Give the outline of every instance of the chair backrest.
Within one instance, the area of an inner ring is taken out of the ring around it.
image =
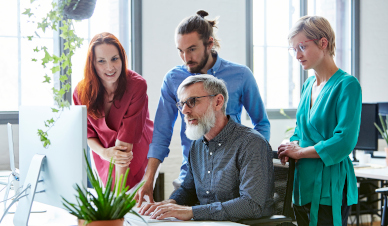
[[[290,158],[289,163],[283,166],[280,163],[274,162],[274,181],[275,185],[274,190],[274,215],[283,215],[287,217],[292,217],[290,218],[295,219],[292,207],[292,197],[293,185],[295,166],[295,160]],[[277,152],[273,151],[273,158],[278,160]]]
[[[14,152],[13,135],[12,130],[12,126],[9,122],[7,125],[8,137],[9,152],[10,162],[10,167],[12,172],[15,173],[16,168],[15,170]]]

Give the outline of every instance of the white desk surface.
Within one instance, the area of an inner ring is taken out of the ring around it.
[[[55,207],[36,202],[33,203],[32,211],[37,210],[37,211],[44,210],[48,212],[42,213],[30,213],[29,225],[33,226],[37,225],[42,226],[56,225],[61,226],[77,225],[77,221],[76,217],[70,214],[65,210]],[[363,167],[355,167],[355,175],[359,177],[383,180],[388,180],[388,168],[386,165],[385,159],[372,158],[370,163]],[[205,226],[242,225],[237,223],[224,221],[207,221],[203,222],[193,221],[176,221],[172,222],[161,221],[156,223],[149,222],[150,225],[165,226],[169,225],[178,226],[182,225],[185,226],[190,224],[193,225]],[[7,215],[0,224],[6,226],[13,225],[13,220],[14,214],[7,214]],[[131,220],[131,224],[127,223],[123,224],[126,226],[132,225],[133,226],[142,226],[146,224],[141,221]],[[0,219],[4,211],[4,203],[0,203]],[[3,200],[5,191],[5,190],[0,192],[0,200]],[[274,164],[280,164],[280,161],[274,160]],[[16,211],[15,205],[11,209],[11,211]],[[126,216],[125,219],[130,219],[134,217]],[[4,187],[4,185],[0,185],[0,190]],[[13,191],[11,191],[9,196],[13,195]]]
[[[360,177],[367,178],[382,180],[388,180],[388,166],[387,168],[385,159],[379,158],[372,158],[370,163],[367,163],[365,167],[354,167],[356,177]]]
[[[50,226],[54,225],[59,226],[76,226],[78,225],[76,217],[68,213],[66,210],[59,208],[43,204],[38,202],[34,202],[32,209],[34,211],[46,210],[48,212],[42,213],[31,213],[30,216],[28,225],[33,226]],[[175,226],[185,226],[189,225],[206,226],[222,226],[226,225],[235,226],[243,226],[243,224],[233,222],[223,221],[161,221],[155,222],[154,221],[147,223],[151,226],[153,225],[158,226],[166,226],[170,225]],[[124,226],[146,226],[146,224],[139,219],[133,220],[131,219],[137,218],[133,215],[127,214],[125,217],[125,221]],[[1,223],[1,226],[9,226],[14,225],[13,220],[14,214],[7,214]],[[4,210],[4,203],[0,203],[0,219],[3,214]],[[4,193],[3,190],[0,194],[0,200],[3,200]],[[14,205],[11,209],[11,211],[15,211]],[[150,218],[146,216],[145,219]],[[0,189],[4,186],[0,186]],[[130,223],[126,222],[129,221]]]
[[[386,166],[386,162],[385,159],[381,158],[371,158],[371,159],[370,163],[365,164],[363,167],[359,167],[355,166],[354,168],[356,177],[360,177],[367,178],[382,180],[388,180],[388,166]],[[280,160],[276,159],[273,160],[274,164],[280,164]]]

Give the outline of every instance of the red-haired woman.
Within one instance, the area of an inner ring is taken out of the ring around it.
[[[149,118],[148,106],[147,85],[145,79],[136,73],[127,68],[127,58],[123,47],[115,36],[109,33],[105,32],[94,36],[90,43],[88,51],[83,80],[77,86],[73,95],[73,100],[76,105],[86,105],[88,114],[87,132],[88,138],[88,145],[93,151],[93,158],[99,175],[105,185],[108,176],[109,162],[113,157],[115,168],[114,177],[125,173],[126,169],[130,167],[129,175],[127,179],[127,183],[131,188],[142,180],[148,162],[147,155],[153,132],[153,123]]]

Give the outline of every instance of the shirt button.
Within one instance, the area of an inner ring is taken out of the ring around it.
[[[221,143],[217,144],[220,146],[221,146]]]
[[[212,155],[212,152],[210,152],[210,155]]]
[[[208,174],[210,174],[210,171],[208,171]]]
[[[206,194],[209,194],[209,191],[206,191]]]

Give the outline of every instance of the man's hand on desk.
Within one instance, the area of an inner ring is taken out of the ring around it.
[[[146,181],[143,186],[139,189],[134,198],[137,202],[138,203],[137,207],[141,207],[141,206],[144,201],[148,201],[143,197],[148,196],[149,200],[150,203],[154,203],[153,196],[153,179],[151,180],[146,180]]]
[[[158,206],[155,210],[151,216],[151,219],[155,219],[160,220],[170,217],[174,217],[180,220],[184,220],[185,221],[189,220],[193,218],[193,214],[192,207],[177,205],[179,204],[173,204],[169,203],[171,204],[166,204]]]
[[[139,214],[144,215],[150,215],[152,212],[151,219],[155,219],[160,220],[170,217],[174,217],[180,220],[189,220],[194,217],[193,216],[192,208],[190,207],[183,206],[179,205],[176,204],[175,200],[170,199],[161,202],[151,203],[145,205],[139,210]]]

